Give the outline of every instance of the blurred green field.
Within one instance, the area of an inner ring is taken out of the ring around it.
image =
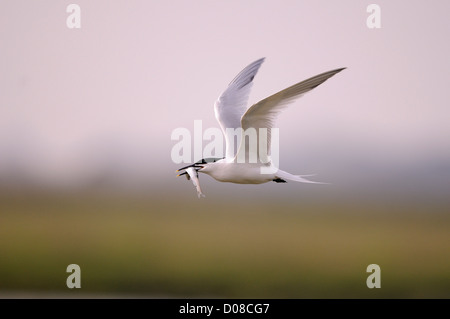
[[[44,196],[5,196],[0,199],[0,297],[25,293],[38,297],[49,293],[83,297],[93,294],[123,296],[163,297],[256,298],[450,298],[450,214],[447,206],[348,204],[282,204],[268,201],[257,205],[253,203],[214,202],[209,200],[152,198],[144,199],[73,196],[48,197]],[[66,267],[73,263],[81,266],[81,289],[67,289],[66,284]],[[381,266],[381,289],[369,289],[366,285],[366,266],[374,263]]]

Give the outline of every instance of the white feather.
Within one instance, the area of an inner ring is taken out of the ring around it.
[[[230,140],[230,136],[227,136],[226,131],[227,128],[235,129],[241,127],[241,120],[242,116],[247,110],[248,99],[253,83],[254,78],[265,58],[261,58],[246,67],[232,80],[225,91],[220,96],[214,106],[216,118],[220,125],[226,140],[226,159],[233,159],[236,154],[240,140],[234,142]]]
[[[298,83],[262,100],[248,108],[241,118],[241,126],[244,131],[250,128],[255,128],[257,135],[258,145],[261,145],[261,142],[268,146],[267,154],[270,155],[271,137],[271,130],[278,115],[287,105],[324,82],[331,77],[344,69],[345,68],[341,68],[320,74]],[[240,154],[243,158],[247,158],[251,155],[248,143],[243,142],[245,137],[243,135],[236,158],[238,157],[240,152],[245,152],[245,154]],[[267,141],[260,141],[259,130],[261,128],[267,128]],[[259,152],[253,155],[260,161]],[[267,159],[261,159],[264,161]],[[245,147],[240,146],[245,145]]]

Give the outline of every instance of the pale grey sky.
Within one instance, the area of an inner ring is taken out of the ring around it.
[[[318,173],[321,178],[331,177],[334,181],[359,179],[361,175],[402,167],[435,169],[448,175],[450,156],[450,122],[449,93],[450,54],[448,14],[450,1],[375,1],[381,8],[381,29],[369,29],[366,25],[368,1],[73,1],[81,7],[81,29],[69,29],[66,25],[68,1],[11,1],[2,1],[0,13],[0,176],[14,161],[21,170],[24,166],[41,178],[69,183],[86,173],[122,167],[137,171],[139,176],[150,176],[180,190],[193,191],[187,186],[172,178],[173,169],[178,167],[171,162],[170,151],[175,143],[169,137],[176,127],[193,128],[194,120],[202,119],[204,128],[217,127],[213,111],[213,103],[237,73],[248,64],[263,56],[266,60],[256,78],[250,102],[254,102],[308,77],[339,67],[349,67],[292,105],[280,117],[276,125],[280,128],[280,167],[294,173]]]

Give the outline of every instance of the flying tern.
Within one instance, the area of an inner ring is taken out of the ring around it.
[[[177,172],[184,171],[177,176],[187,175],[197,189],[198,197],[203,197],[198,178],[198,173],[206,173],[218,181],[245,184],[259,184],[273,181],[279,183],[286,183],[286,180],[305,183],[322,183],[309,180],[303,177],[312,175],[294,175],[279,169],[272,161],[270,155],[271,130],[278,115],[287,105],[318,86],[346,68],[341,68],[325,72],[293,85],[256,103],[247,108],[247,104],[254,78],[265,58],[261,58],[245,67],[231,82],[215,103],[214,107],[215,115],[225,136],[226,148],[226,156],[222,158],[205,158],[193,164],[180,168]],[[246,143],[245,135],[240,136],[239,146],[236,147],[232,136],[228,133],[227,129],[240,129],[244,131],[253,128],[257,135],[258,140],[262,139],[266,142],[267,150],[267,156],[262,156],[261,152],[257,152]],[[252,154],[257,161],[248,161]],[[261,128],[269,131],[265,134],[261,134]],[[266,169],[264,174],[262,168]]]

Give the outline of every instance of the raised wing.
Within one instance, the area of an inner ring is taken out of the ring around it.
[[[321,84],[334,75],[345,69],[345,67],[320,74],[298,83],[279,92],[251,106],[243,115],[241,121],[241,126],[244,131],[250,128],[255,128],[257,136],[258,145],[267,145],[267,155],[270,155],[271,129],[280,111],[286,107],[290,103]],[[245,135],[243,135],[236,158],[245,159],[255,157],[260,161],[267,162],[267,159],[259,159],[259,152],[256,154],[250,154],[250,152],[255,152],[256,148],[249,148],[249,143],[245,143]],[[267,128],[267,138],[259,134],[259,128]],[[265,141],[260,141],[260,138],[267,140]]]
[[[223,93],[219,97],[214,106],[215,114],[226,140],[226,159],[233,159],[238,149],[238,141],[234,141],[234,137],[230,136],[226,133],[226,129],[229,128],[235,129],[241,127],[241,117],[247,110],[247,105],[250,92],[253,85],[253,80],[265,58],[261,58],[246,67],[234,78]]]

